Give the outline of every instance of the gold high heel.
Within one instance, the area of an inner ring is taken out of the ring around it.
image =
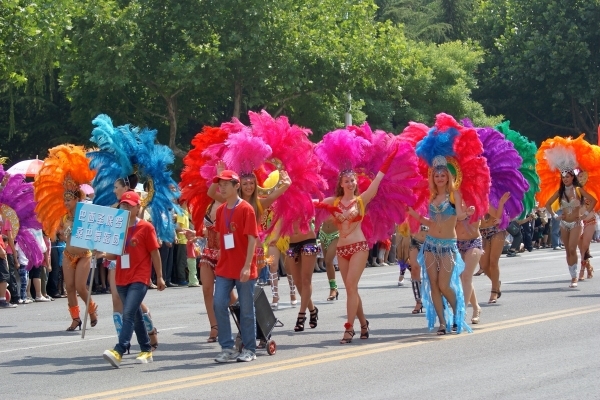
[[[581,281],[585,280],[584,279],[584,274],[586,270],[586,260],[582,260],[581,263],[581,267],[578,280]]]
[[[473,316],[471,320],[472,324],[479,324],[481,311],[481,308],[478,308],[478,309],[474,311]]]

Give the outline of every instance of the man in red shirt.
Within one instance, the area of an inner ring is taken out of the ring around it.
[[[215,358],[216,362],[222,363],[235,360],[240,361],[251,361],[256,359],[256,323],[254,305],[254,289],[257,277],[255,250],[258,228],[253,207],[237,195],[240,185],[240,178],[234,171],[226,170],[214,178],[213,182],[218,184],[220,193],[226,201],[217,209],[215,225],[216,230],[220,235],[220,255],[215,270],[216,277],[214,299],[214,309],[219,329],[218,340],[223,351]],[[228,308],[230,301],[230,293],[234,287],[237,289],[240,308],[240,328],[244,350],[240,353],[234,349],[234,341],[232,337]]]
[[[157,288],[160,292],[166,287],[162,275],[162,267],[159,252],[159,245],[153,225],[146,221],[137,217],[140,210],[140,199],[138,194],[132,191],[128,191],[121,197],[119,207],[129,212],[129,226],[126,238],[125,248],[123,256],[107,255],[99,255],[111,260],[116,259],[116,282],[117,290],[123,304],[123,315],[122,328],[119,335],[119,343],[111,350],[106,350],[103,354],[104,359],[114,367],[118,369],[122,356],[129,347],[133,332],[135,332],[142,352],[135,358],[139,363],[147,363],[153,361],[149,336],[143,320],[141,305],[150,284],[152,265],[156,273],[157,281]]]

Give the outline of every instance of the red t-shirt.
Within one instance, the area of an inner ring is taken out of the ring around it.
[[[220,256],[215,271],[215,275],[226,278],[239,280],[241,271],[245,264],[249,242],[248,235],[258,237],[258,228],[253,207],[247,202],[240,199],[236,207],[232,210],[226,208],[227,204],[222,204],[217,210],[216,217],[215,230],[220,233],[219,237],[220,247]],[[234,244],[234,248],[226,250],[225,245],[224,236],[229,233],[233,233]],[[256,257],[254,254],[250,269],[250,279],[257,279]],[[229,227],[226,225],[229,221]]]
[[[125,251],[129,256],[130,269],[121,269],[121,256],[117,257],[116,270],[116,285],[121,286],[126,286],[132,283],[142,283],[149,285],[151,276],[152,266],[151,252],[160,248],[153,225],[146,221],[138,219],[136,224],[128,229]]]

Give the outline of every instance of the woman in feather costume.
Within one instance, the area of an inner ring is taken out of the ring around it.
[[[378,241],[387,239],[393,233],[396,224],[401,224],[406,217],[404,210],[415,203],[413,192],[414,185],[420,180],[417,173],[417,159],[411,146],[407,143],[396,140],[393,136],[381,131],[372,132],[367,123],[359,127],[353,126],[328,133],[316,147],[315,152],[324,166],[323,170],[333,196],[326,198],[316,206],[331,212],[340,233],[337,246],[338,265],[347,292],[347,319],[341,344],[351,343],[355,335],[354,322],[357,317],[360,324],[360,339],[369,339],[369,323],[364,314],[361,298],[358,292],[358,283],[365,267],[369,252],[369,247]]]
[[[536,156],[537,162],[536,168],[541,180],[540,191],[537,196],[538,200],[555,219],[560,219],[560,226],[561,238],[566,248],[566,259],[571,279],[570,288],[576,288],[578,280],[577,273],[578,260],[577,253],[578,245],[582,231],[582,220],[591,219],[591,214],[600,210],[600,205],[597,200],[600,195],[600,172],[597,167],[600,162],[600,148],[593,146],[583,139],[583,133],[577,139],[557,137],[543,141]],[[563,213],[559,216],[555,213],[559,209]]]
[[[14,248],[16,243],[18,247],[17,251],[22,252],[29,263],[22,268],[18,268],[21,281],[20,302],[28,302],[26,292],[29,272],[35,267],[39,273],[44,271],[40,270],[44,261],[44,255],[39,246],[34,235],[34,230],[41,230],[42,226],[36,219],[33,185],[25,181],[24,174],[10,175],[6,173],[2,165],[0,163],[0,214],[2,218],[3,226],[7,228],[8,245]],[[41,278],[33,278],[37,299],[35,300],[46,301],[42,294]]]
[[[210,331],[207,342],[212,343],[217,342],[218,326],[214,310],[214,289],[215,275],[214,270],[218,261],[219,247],[219,236],[214,227],[217,209],[223,203],[208,196],[209,181],[212,184],[212,178],[208,180],[201,175],[201,168],[208,164],[209,168],[214,170],[215,164],[210,165],[212,158],[202,153],[212,145],[222,145],[227,138],[228,133],[221,129],[207,126],[192,139],[192,147],[183,160],[184,166],[181,176],[181,200],[187,203],[197,235],[207,238],[200,262],[200,276],[202,284],[203,296],[210,327]],[[231,302],[235,303],[235,296],[232,292]]]
[[[67,291],[69,311],[73,321],[66,331],[72,331],[77,328],[81,329],[80,309],[78,305],[77,293],[84,302],[90,295],[87,289],[86,285],[90,269],[91,250],[70,246],[70,242],[76,204],[85,198],[79,186],[85,183],[89,183],[96,175],[91,169],[83,147],[68,144],[58,146],[50,149],[49,154],[35,178],[34,189],[35,199],[37,203],[35,210],[38,219],[41,223],[45,232],[54,240],[58,232],[66,239],[66,246],[63,253],[63,273]],[[97,324],[97,304],[90,298],[88,310],[92,328]]]
[[[490,127],[475,128],[482,143],[484,151],[483,155],[486,159],[489,167],[491,180],[489,209],[478,228],[481,240],[483,253],[479,262],[483,271],[491,281],[492,287],[488,303],[494,304],[501,295],[501,287],[499,261],[504,245],[506,234],[506,229],[510,221],[520,215],[523,210],[523,201],[525,194],[529,189],[529,184],[520,171],[522,160],[511,141],[506,140],[503,134]],[[467,302],[471,293],[475,293],[472,287],[472,278],[477,262],[472,263],[472,254],[470,262],[464,261],[467,265],[465,273],[461,276]],[[474,319],[478,322],[479,308],[475,299],[471,299],[474,310]],[[457,232],[469,236],[462,227],[457,226]],[[473,126],[469,119],[463,120],[465,126],[469,127]],[[462,253],[465,246],[458,243]]]
[[[177,187],[168,168],[174,162],[174,155],[168,147],[156,143],[157,130],[142,129],[126,125],[114,127],[111,118],[101,113],[91,122],[97,127],[93,128],[91,141],[97,144],[98,150],[89,152],[87,156],[90,160],[90,167],[98,172],[92,183],[95,191],[94,204],[111,207],[117,207],[121,197],[125,192],[134,190],[140,178],[144,179],[149,192],[141,204],[148,210],[159,240],[173,243],[175,227],[171,215],[180,209],[175,203],[179,193]],[[112,261],[109,265],[109,279],[113,304],[113,320],[118,336],[120,333],[123,321],[123,305],[117,291],[115,280],[115,265]],[[151,346],[154,351],[158,346],[157,330],[154,326],[148,307],[142,302],[142,316],[151,341]]]
[[[286,117],[273,118],[265,110],[260,113],[249,112],[251,126],[247,127],[235,119],[230,123],[222,124],[221,128],[230,133],[221,156],[222,161],[218,165],[217,174],[226,167],[241,174],[241,197],[252,205],[262,230],[261,236],[267,249],[265,257],[262,245],[257,247],[257,260],[265,259],[270,269],[269,279],[273,293],[272,309],[277,310],[279,301],[277,270],[281,253],[286,251],[290,242],[289,237],[295,223],[299,227],[307,224],[306,219],[312,207],[310,196],[318,182],[315,164],[306,158],[306,154],[312,154],[312,145],[307,138],[308,131],[294,125],[290,125]],[[304,258],[304,263],[286,263],[290,271],[287,275],[290,286],[291,305],[296,304],[293,276],[300,277],[301,282],[296,282],[302,299],[300,310],[308,308],[311,312],[311,327],[317,326],[318,311],[310,299],[312,289],[310,279],[304,271],[309,264],[312,272],[310,260],[317,253],[300,255]],[[209,190],[209,195],[219,200],[214,184]],[[281,203],[286,204],[290,209],[282,208]],[[274,178],[274,183],[265,184]]]
[[[471,331],[465,320],[465,302],[460,276],[464,269],[464,263],[458,251],[456,228],[457,222],[469,219],[474,223],[488,211],[489,179],[489,169],[482,155],[483,148],[475,130],[459,125],[453,117],[444,113],[436,115],[436,124],[416,146],[416,154],[427,163],[430,197],[428,208],[428,219],[410,208],[409,214],[421,224],[428,226],[429,231],[419,253],[418,260],[422,268],[422,302],[424,307],[429,329],[433,331],[437,315],[440,324],[437,335],[445,335],[447,331],[447,323],[452,322],[452,331],[460,332],[464,329]]]

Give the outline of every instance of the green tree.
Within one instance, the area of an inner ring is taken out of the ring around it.
[[[389,20],[396,24],[402,24],[407,38],[418,41],[423,41],[441,43],[449,39],[449,34],[452,29],[452,25],[443,21],[443,12],[441,0],[376,0],[378,8],[376,18],[380,21],[384,21]]]
[[[486,52],[486,60],[481,70],[482,88],[477,94],[488,110],[496,110],[505,114],[523,131],[523,127],[538,140],[556,134],[577,134],[584,131],[595,142],[599,118],[600,68],[600,27],[597,17],[600,13],[600,1],[535,0],[517,1],[481,0],[476,15],[476,33]]]

